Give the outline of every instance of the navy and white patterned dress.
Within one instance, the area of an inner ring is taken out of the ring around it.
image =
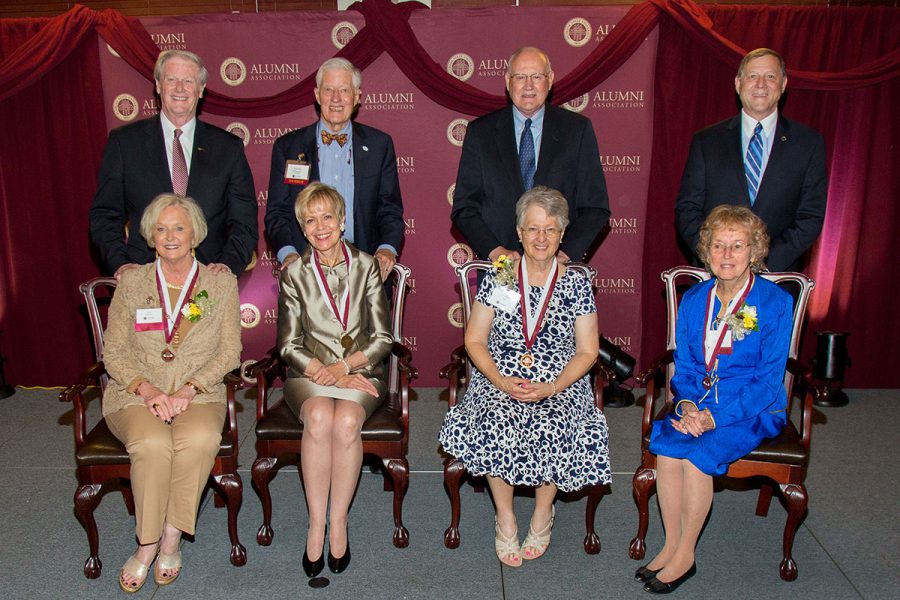
[[[609,483],[611,476],[608,457],[608,430],[604,415],[594,404],[589,379],[587,375],[556,395],[534,403],[519,402],[498,389],[477,369],[473,369],[472,380],[462,401],[447,413],[438,439],[446,452],[461,460],[470,474],[496,476],[513,485],[536,486],[550,481],[563,491],[577,490],[587,485]],[[502,375],[523,377],[538,382],[553,382],[575,354],[575,323],[577,316],[597,312],[589,282],[582,276],[568,269],[556,283],[543,324],[531,349],[536,364],[529,369],[519,365],[518,359],[526,349],[519,306],[511,313],[490,304],[489,298],[498,285],[492,273],[486,275],[475,300],[492,308],[494,316],[488,339],[488,349]],[[531,287],[529,300],[532,310],[539,304],[541,288]]]

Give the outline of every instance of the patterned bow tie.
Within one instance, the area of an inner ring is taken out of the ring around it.
[[[348,138],[348,134],[344,133],[336,134],[332,134],[328,132],[323,130],[321,133],[321,139],[324,144],[329,145],[333,141],[337,141],[340,147],[343,147],[346,143]]]

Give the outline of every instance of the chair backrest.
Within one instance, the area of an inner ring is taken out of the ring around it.
[[[677,312],[681,296],[679,285],[686,280],[693,284],[710,279],[710,273],[704,269],[688,266],[679,266],[664,271],[661,276],[666,288],[667,330],[666,350],[674,350],[676,346],[675,336]],[[788,359],[796,359],[798,355],[801,330],[810,294],[815,285],[814,281],[803,273],[789,272],[771,272],[760,274],[766,279],[780,285],[797,285],[797,293],[794,297],[792,328]],[[793,376],[789,371],[785,371],[784,386],[789,397],[793,388]],[[667,366],[666,379],[666,388],[671,399],[670,381],[674,373],[674,361]]]
[[[391,276],[393,277],[392,297],[391,332],[396,343],[403,343],[402,333],[405,308],[405,302],[407,295],[411,273],[411,268],[396,262],[393,267]],[[399,392],[399,377],[398,358],[396,354],[390,353],[388,391],[392,394]]]
[[[107,290],[105,296],[111,297],[117,286],[117,280],[113,277],[96,277],[80,285],[79,289],[84,296],[89,319],[95,355],[95,360],[99,362],[102,358],[104,347],[104,324],[98,301],[98,290]],[[108,378],[105,374],[101,377],[101,388],[105,391]]]
[[[460,288],[463,316],[463,331],[465,332],[475,298],[477,294],[478,280],[477,274],[487,272],[492,266],[492,262],[485,260],[473,260],[456,267],[456,271]],[[597,274],[595,269],[589,265],[583,263],[569,262],[566,267],[582,274],[591,283],[592,289],[596,286],[596,280]],[[471,361],[467,360],[466,369],[466,375],[467,381],[471,381]]]

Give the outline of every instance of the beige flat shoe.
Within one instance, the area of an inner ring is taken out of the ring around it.
[[[547,525],[539,532],[534,531],[533,527],[529,523],[529,531],[522,545],[522,559],[529,560],[537,559],[545,553],[549,545],[555,516],[555,505],[551,509],[551,517]]]
[[[180,574],[182,567],[182,558],[181,551],[179,550],[175,553],[170,555],[160,552],[154,570],[154,580],[158,585],[162,586],[170,584],[176,580]],[[160,570],[176,570],[173,576],[163,575]]]
[[[499,560],[504,564],[510,567],[517,568],[522,565],[522,559],[521,550],[517,536],[517,532],[507,538],[502,532],[499,523],[495,520],[495,549]]]
[[[143,564],[132,554],[120,570],[118,580],[119,586],[124,592],[131,593],[136,593],[141,589],[146,581],[150,566],[155,558],[147,565]],[[126,583],[122,576],[124,572],[138,580],[131,584]]]

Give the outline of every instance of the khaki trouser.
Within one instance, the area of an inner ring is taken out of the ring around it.
[[[150,544],[160,540],[165,522],[193,536],[200,498],[219,450],[226,409],[224,403],[200,403],[190,405],[188,409],[175,418],[172,425],[167,425],[142,405],[130,406],[106,416],[106,420],[111,431],[125,446],[131,459],[131,480],[136,512],[136,534],[141,545]]]

